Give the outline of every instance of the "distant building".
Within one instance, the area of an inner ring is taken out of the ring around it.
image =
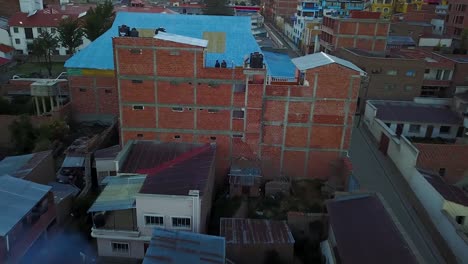
[[[97,181],[99,186],[106,176],[114,176],[118,173],[115,164],[115,159],[121,150],[120,144],[106,148],[95,151],[94,156],[95,165],[97,176]]]
[[[321,51],[328,53],[332,53],[341,48],[357,48],[372,51],[386,51],[387,39],[391,21],[380,18],[380,13],[375,12],[353,11],[349,17],[329,16],[325,15],[323,19],[322,32],[320,39]]]
[[[265,263],[265,260],[272,251],[276,251],[281,259],[285,263],[293,263],[294,259],[294,245],[295,241],[289,228],[286,221],[277,221],[262,219],[220,218],[220,236],[224,237],[226,241],[226,254],[227,258],[237,264],[246,264],[251,263],[254,259],[256,263]]]
[[[419,253],[412,242],[408,237],[396,218],[378,194],[355,194],[341,196],[327,202],[327,208],[329,219],[328,239],[320,243],[320,247],[323,255],[327,263],[333,264],[337,263],[361,263],[365,264],[382,263],[424,263]]]
[[[462,34],[464,29],[465,31],[468,27],[468,3],[464,0],[448,0],[448,11],[445,20],[445,25],[446,29],[445,33],[457,39],[461,39]]]
[[[150,244],[147,248],[143,264],[155,264],[176,263],[174,264],[190,263],[194,264],[201,263],[224,264],[229,262],[226,261],[226,250],[225,239],[222,237],[206,235],[176,230],[166,230],[158,228],[155,228],[153,232]]]
[[[50,190],[50,186],[39,184],[7,175],[0,176],[0,207],[2,211],[0,218],[0,263],[18,263],[22,258],[35,243],[40,241],[47,240],[47,231],[53,224],[56,215],[56,211],[54,203],[54,196]]]
[[[57,213],[56,220],[57,224],[67,223],[70,219],[72,211],[74,207],[75,197],[80,193],[80,189],[75,186],[68,184],[64,184],[56,182],[51,182],[47,184],[52,187],[51,190],[54,196],[54,201]]]
[[[117,156],[115,163],[118,169],[118,176],[108,176],[103,182],[106,186],[89,210],[93,217],[93,226],[91,234],[97,240],[99,256],[142,259],[148,246],[155,227],[174,230],[182,230],[200,233],[206,232],[206,227],[211,208],[211,204],[214,181],[215,147],[208,145],[197,145],[178,143],[160,143],[149,141],[130,141]]]
[[[293,31],[293,35],[292,39],[295,44],[299,47],[303,49],[305,48],[304,45],[311,47],[304,50],[304,54],[314,53],[319,51],[319,47],[320,25],[323,15],[322,2],[319,0],[306,0],[298,3],[297,7],[297,11],[294,15]]]
[[[6,157],[0,161],[0,176],[6,174],[22,179],[33,182],[41,184],[46,184],[50,182],[55,180],[55,162],[51,151],[44,151],[30,154],[16,156],[12,156]]]
[[[242,159],[232,161],[230,169],[229,176],[230,196],[239,196],[243,195],[255,197],[260,195],[259,191],[261,183],[261,168],[253,162],[248,160]]]

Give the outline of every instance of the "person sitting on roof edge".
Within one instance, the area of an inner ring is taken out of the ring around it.
[[[220,68],[220,64],[218,60],[216,60],[215,67],[216,68]]]
[[[227,68],[227,64],[225,60],[223,60],[221,64],[221,68]]]

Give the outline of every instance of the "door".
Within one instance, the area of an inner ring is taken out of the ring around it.
[[[427,138],[431,138],[433,133],[434,127],[431,125],[430,124],[427,128],[425,137]]]
[[[401,124],[397,124],[396,130],[396,134],[399,138],[400,137],[403,131],[403,126],[405,125]]]
[[[387,154],[389,143],[389,137],[383,133],[382,132],[380,142],[379,149],[384,155],[388,155]]]

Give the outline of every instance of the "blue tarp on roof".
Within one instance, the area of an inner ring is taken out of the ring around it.
[[[167,33],[177,34],[184,36],[203,39],[203,32],[226,32],[226,45],[223,53],[207,53],[205,65],[214,66],[216,60],[227,60],[229,67],[233,61],[236,66],[242,66],[246,56],[253,52],[260,52],[260,48],[251,33],[251,22],[250,17],[228,16],[209,16],[199,15],[195,16],[167,14],[140,13],[124,12],[118,12],[111,28],[85,48],[66,61],[65,68],[75,68],[104,69],[109,70],[114,69],[112,42],[112,37],[118,36],[118,26],[124,24],[131,28],[150,29],[155,29],[161,27],[165,28]]]
[[[7,175],[2,176],[0,176],[0,207],[2,211],[0,214],[0,236],[4,236],[31,210],[47,193],[52,187],[35,183]]]
[[[266,51],[261,51],[264,55],[265,63],[267,64],[268,74],[274,77],[295,77],[296,73],[296,68],[288,54],[283,53]]]
[[[225,238],[223,237],[214,236],[182,231],[154,228],[153,235],[150,244],[146,252],[143,264],[183,263],[187,263],[191,264],[202,263],[225,264]]]
[[[416,44],[412,37],[407,36],[388,36],[387,41],[387,45],[404,45],[415,46]]]

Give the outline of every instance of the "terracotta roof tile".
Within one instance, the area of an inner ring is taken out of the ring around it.
[[[19,12],[15,14],[10,18],[9,22],[9,26],[30,27],[57,27],[62,19],[69,17],[73,18],[77,18],[78,14],[63,13],[63,11],[52,8],[48,8],[46,9],[37,11],[37,13],[28,17],[28,14]]]
[[[0,44],[0,51],[6,53],[8,53],[14,51],[14,48],[10,46],[4,44]]]

